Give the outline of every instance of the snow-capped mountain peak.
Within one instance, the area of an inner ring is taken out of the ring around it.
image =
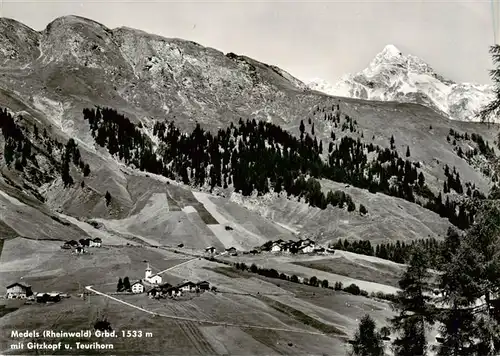
[[[391,62],[395,60],[400,60],[403,56],[401,51],[393,45],[387,45],[380,53],[376,55],[371,64],[375,65],[378,64],[387,62]]]
[[[355,75],[349,74],[344,76],[335,84],[331,84],[324,80],[314,79],[306,82],[309,88],[332,95],[372,100],[395,101],[417,103],[431,107],[444,113],[452,119],[464,121],[476,121],[475,114],[481,107],[492,99],[494,89],[488,85],[482,85],[467,83],[456,83],[437,74],[431,66],[418,57],[411,55],[404,55],[395,45],[387,45],[381,52],[377,54],[365,69]]]

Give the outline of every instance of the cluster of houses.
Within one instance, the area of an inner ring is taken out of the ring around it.
[[[152,287],[146,291],[147,295],[151,298],[159,299],[168,297],[171,298],[181,297],[184,293],[189,292],[204,292],[210,290],[210,285],[208,281],[203,281],[196,283],[189,281],[185,281],[179,285],[173,286],[168,283],[166,283]],[[216,290],[213,286],[211,290]]]
[[[173,298],[182,296],[184,292],[203,292],[210,289],[210,285],[208,281],[203,281],[196,283],[187,280],[175,286],[168,283],[163,283],[163,280],[161,276],[157,274],[153,274],[149,264],[148,264],[146,269],[144,278],[131,284],[131,291],[136,294],[138,294],[146,292],[149,297],[158,299],[160,298],[171,297]],[[213,286],[211,290],[216,290]]]
[[[264,251],[268,251],[276,253],[280,252],[296,254],[297,253],[335,253],[334,249],[324,247],[316,245],[314,241],[308,238],[296,241],[292,240],[285,241],[281,239],[274,241],[268,241],[259,248],[249,251],[242,252],[245,254],[257,254]],[[209,255],[213,255],[215,254],[237,256],[238,252],[235,247],[226,248],[224,252],[218,253],[216,247],[210,246],[205,249],[205,252]]]
[[[6,287],[7,291],[5,298],[8,299],[24,299],[28,301],[35,301],[39,303],[52,303],[61,301],[62,298],[67,298],[68,296],[66,293],[54,292],[47,293],[41,292],[34,294],[32,290],[31,286],[23,283],[16,282]]]
[[[101,238],[97,238],[91,239],[92,238],[88,238],[86,239],[80,239],[79,241],[73,240],[65,242],[61,247],[63,249],[72,249],[74,254],[81,254],[86,253],[85,247],[101,247],[102,243],[102,239]]]
[[[220,255],[226,255],[237,256],[238,254],[238,252],[236,248],[234,247],[229,247],[231,248],[226,248],[225,251],[221,252]],[[212,246],[208,246],[205,250],[206,253],[210,255],[216,254],[217,253],[217,249],[216,248]]]
[[[326,248],[316,245],[315,242],[310,239],[302,239],[297,241],[291,240],[285,241],[280,239],[275,241],[270,241],[261,246],[261,251],[270,251],[276,253],[280,252],[289,253],[333,253],[334,249]]]

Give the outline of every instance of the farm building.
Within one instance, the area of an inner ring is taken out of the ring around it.
[[[147,293],[150,298],[154,298],[158,299],[160,298],[164,298],[167,296],[171,297],[176,296],[180,296],[182,295],[182,291],[175,287],[172,287],[170,284],[166,283],[160,286],[156,286],[148,290]]]
[[[308,239],[301,240],[299,243],[299,247],[306,246],[311,244],[315,244],[314,243],[311,239],[307,238]]]
[[[148,296],[148,297],[152,298],[159,297],[161,295],[161,291],[159,287],[154,287],[150,289],[146,292]]]
[[[90,245],[90,239],[88,238],[86,239],[80,239],[79,242],[81,246],[85,247],[89,247]]]
[[[6,287],[7,291],[6,296],[7,299],[25,299],[33,294],[32,289],[31,291],[31,286],[16,282]]]
[[[79,254],[83,254],[87,252],[85,250],[84,247],[77,246],[74,252],[74,253]]]
[[[202,290],[209,290],[210,288],[209,282],[205,281],[201,281],[196,284],[199,289]]]
[[[37,293],[36,296],[36,302],[41,303],[54,302],[58,302],[61,300],[61,296],[60,293],[56,292],[52,292],[50,293]]]
[[[195,291],[197,286],[196,285],[196,284],[190,281],[187,281],[182,284],[178,285],[177,288],[184,292],[186,292]]]
[[[282,247],[280,243],[278,242],[274,242],[271,248],[271,252],[278,252],[282,251]]]
[[[205,251],[205,252],[210,254],[214,254],[216,250],[215,247],[211,246],[210,246],[206,248]]]
[[[315,248],[315,247],[314,243],[310,243],[303,245],[299,247],[299,251],[302,253],[310,253],[314,252]]]
[[[182,296],[182,292],[179,288],[175,287],[171,287],[167,289],[166,294],[170,297],[178,297]]]
[[[144,286],[141,281],[136,281],[131,285],[131,289],[133,293],[143,293],[145,289]]]
[[[316,247],[314,242],[310,239],[306,239],[298,241],[288,240],[290,241],[284,241],[280,239],[273,242],[268,242],[261,247],[263,251],[270,251],[275,253],[280,252],[290,253],[294,254],[298,252],[304,253],[308,253],[315,252]],[[322,251],[321,249],[317,252],[324,252],[324,248]]]
[[[89,247],[101,247],[102,241],[100,238],[93,238],[95,239],[90,239],[89,243]]]

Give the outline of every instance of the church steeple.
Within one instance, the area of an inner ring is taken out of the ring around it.
[[[150,267],[149,263],[148,261],[147,267],[145,271],[145,278],[146,280],[151,277],[152,273],[152,271]]]

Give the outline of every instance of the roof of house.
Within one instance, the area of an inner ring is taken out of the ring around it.
[[[53,297],[59,296],[61,294],[58,292],[52,292],[47,294],[50,296]]]
[[[137,281],[135,281],[135,282],[131,284],[131,287],[137,284],[143,285],[141,280]]]
[[[179,289],[179,287],[173,286],[172,286],[166,289],[166,291],[167,293],[171,291],[178,291]]]
[[[18,285],[26,289],[31,288],[31,286],[29,285],[17,282],[14,283],[6,287],[8,289],[13,287],[17,285]]]
[[[93,241],[96,242],[102,242],[102,239],[97,237],[98,238],[94,238]]]
[[[196,286],[196,284],[195,283],[191,281],[186,281],[188,282],[185,282],[177,286],[177,288],[180,288],[187,285]]]
[[[312,243],[308,243],[303,245],[302,244],[299,248],[299,249],[303,249],[307,247],[314,247],[314,244]]]
[[[201,282],[197,282],[196,285],[206,284],[210,284],[209,283],[208,281],[199,281]]]

